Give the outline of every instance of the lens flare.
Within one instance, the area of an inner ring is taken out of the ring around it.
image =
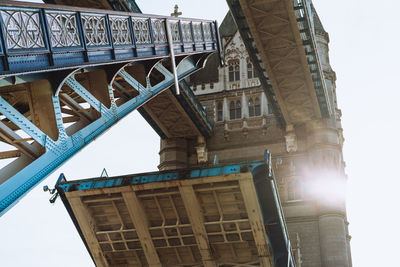
[[[306,184],[305,190],[307,195],[312,199],[323,202],[330,205],[335,204],[340,204],[344,202],[346,193],[346,185],[344,177],[333,172],[329,171],[323,171],[319,172],[312,172]]]

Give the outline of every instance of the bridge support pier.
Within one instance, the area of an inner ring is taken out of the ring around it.
[[[188,141],[184,138],[168,138],[164,139],[161,139],[159,156],[160,154],[160,163],[158,167],[160,171],[167,170],[171,170],[188,167]]]

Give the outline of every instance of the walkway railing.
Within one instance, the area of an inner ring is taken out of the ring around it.
[[[137,58],[152,57],[156,56],[161,57],[169,55],[169,50],[166,26],[170,26],[175,55],[211,50],[218,48],[216,25],[215,21],[169,17],[103,10],[89,9],[60,6],[16,2],[0,2],[0,26],[1,30],[0,59],[0,77],[23,72],[39,72],[50,69],[56,69],[71,68],[75,66],[92,65],[103,63],[123,62]]]

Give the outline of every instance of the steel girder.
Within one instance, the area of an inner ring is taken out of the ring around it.
[[[271,103],[276,103],[280,107],[275,109],[278,115],[282,116],[286,124],[295,124],[321,117],[329,117],[331,112],[327,95],[324,77],[318,56],[312,19],[312,13],[309,0],[254,0],[250,1],[238,0],[227,0],[244,42],[248,50],[252,60],[259,74],[260,80],[269,96]]]
[[[55,94],[48,96],[49,104],[41,98],[34,99],[33,102],[43,101],[41,105],[46,106],[47,117],[38,110],[40,117],[40,128],[33,123],[34,111],[30,111],[32,116],[29,120],[22,112],[19,106],[15,107],[10,103],[14,98],[0,97],[0,112],[5,118],[0,125],[0,137],[3,142],[8,138],[8,143],[16,147],[18,152],[21,156],[0,170],[0,216],[31,189],[63,163],[122,118],[132,111],[138,108],[174,84],[174,74],[166,68],[170,66],[166,60],[152,62],[152,66],[145,67],[140,63],[134,63],[118,66],[112,70],[106,67],[102,70],[87,72],[82,69],[73,71],[63,79]],[[179,80],[199,69],[196,64],[195,55],[182,59],[177,67],[177,75]],[[38,81],[44,91],[46,81]],[[47,91],[51,92],[51,87],[47,81],[48,87]],[[23,137],[21,130],[25,133]],[[88,86],[91,82],[93,86]]]

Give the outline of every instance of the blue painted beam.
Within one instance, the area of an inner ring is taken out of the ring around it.
[[[137,185],[155,182],[165,182],[183,179],[194,179],[220,175],[238,174],[244,172],[250,172],[257,167],[263,164],[263,162],[247,162],[245,163],[221,165],[208,168],[194,169],[184,169],[173,171],[167,171],[137,174],[112,177],[102,178],[97,178],[78,180],[68,182],[64,181],[56,185],[58,190],[62,190],[64,192],[68,192],[92,189],[117,187],[131,185]]]

